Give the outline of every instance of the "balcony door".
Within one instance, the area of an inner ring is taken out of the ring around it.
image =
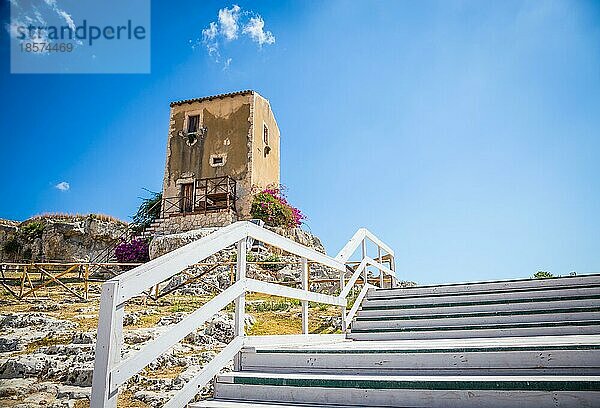
[[[194,183],[187,183],[181,185],[181,207],[180,209],[182,213],[189,213],[193,211],[194,196]]]

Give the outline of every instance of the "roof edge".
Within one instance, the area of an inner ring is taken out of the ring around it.
[[[243,90],[235,92],[219,94],[215,95],[196,98],[182,100],[178,101],[174,101],[170,103],[171,107],[175,106],[179,106],[185,104],[189,104],[197,102],[207,101],[211,100],[238,96],[242,95],[255,94],[259,94],[252,90]]]

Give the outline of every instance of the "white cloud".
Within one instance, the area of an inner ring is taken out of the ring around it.
[[[205,46],[208,53],[217,63],[221,62],[222,45],[237,40],[240,35],[240,27],[242,27],[241,34],[248,37],[262,48],[263,45],[270,45],[275,43],[275,37],[271,31],[265,31],[265,22],[260,15],[250,10],[244,10],[239,6],[234,4],[229,8],[226,7],[219,10],[216,21],[210,22],[209,26],[202,30],[202,40],[198,39],[194,41],[190,40],[191,48],[196,49],[201,43]],[[228,69],[232,61],[232,58],[224,58],[223,69]]]
[[[248,34],[251,38],[261,46],[264,44],[271,44],[275,43],[275,38],[273,34],[269,31],[264,31],[264,27],[265,23],[261,16],[257,16],[251,18],[243,30],[243,34]]]
[[[55,188],[61,191],[67,191],[70,189],[70,185],[68,182],[64,181],[61,182],[55,185]]]
[[[214,40],[216,37],[218,33],[218,27],[216,22],[211,22],[208,28],[202,30],[203,39],[207,41]]]
[[[44,17],[52,19],[52,14],[47,11],[51,11],[65,21],[72,30],[76,30],[76,25],[71,15],[59,7],[56,0],[43,0],[48,7],[43,7],[42,13],[36,6],[32,6],[31,9],[24,9],[16,0],[11,0],[12,5],[11,12],[11,23],[4,26],[12,38],[18,38],[17,27],[31,25],[44,27],[49,25]],[[46,31],[40,30],[36,32],[36,41],[51,43],[53,41],[48,38]],[[39,54],[46,54],[48,51],[44,51]],[[82,43],[80,40],[77,40],[78,45]],[[25,24],[22,23],[24,19]]]
[[[7,31],[11,38],[18,38],[19,34],[17,30],[19,26],[23,26],[27,25],[23,22],[17,19],[13,19],[10,24],[6,23],[5,26],[6,31]]]
[[[76,28],[76,26],[73,19],[71,15],[67,13],[63,10],[57,10],[57,13],[64,19],[67,24],[71,29],[71,30],[75,30]]]
[[[34,10],[34,14],[37,21],[38,25],[44,26],[47,25],[46,21],[43,17],[39,10],[35,9]]]
[[[218,28],[217,23],[211,22],[208,28],[202,30],[203,43],[206,45],[209,55],[214,57],[218,59],[219,54],[217,37],[218,33]],[[195,48],[195,43],[192,47]]]
[[[221,30],[221,32],[227,41],[235,40],[238,36],[238,22],[241,8],[237,5],[233,5],[231,9],[225,8],[219,10],[218,15],[218,19]]]

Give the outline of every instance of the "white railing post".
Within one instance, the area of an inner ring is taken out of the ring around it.
[[[341,320],[342,332],[346,332],[347,330],[346,317],[346,303],[347,305],[346,301],[342,307],[341,305]],[[344,289],[345,283],[345,272],[341,270],[340,275],[340,293],[342,293]]]
[[[111,391],[110,378],[112,369],[120,362],[121,356],[121,350],[123,342],[123,326],[124,304],[119,304],[118,299],[118,295],[119,281],[108,281],[103,284],[100,303],[99,317],[95,355],[95,360],[92,384],[92,391],[90,401],[90,408],[113,408],[117,407],[118,387]]]
[[[362,241],[361,246],[361,251],[362,255],[361,262],[367,256],[366,243],[366,239],[365,237]],[[368,282],[368,269],[366,265],[363,272],[363,285],[367,286]]]
[[[384,288],[384,274],[382,270],[379,270],[379,276],[380,284],[380,288]],[[378,244],[378,262],[383,265],[383,261],[381,248]]]
[[[308,283],[309,271],[309,267],[308,262],[306,258],[301,258],[301,271],[302,289],[305,291],[309,291]],[[309,334],[308,324],[308,320],[309,304],[307,300],[302,300],[302,334]]]
[[[395,258],[394,256],[390,256],[390,268],[393,272],[394,270],[394,275],[391,280],[391,285],[390,285],[392,288],[397,286],[396,270],[395,265]]]
[[[245,290],[235,301],[235,337],[241,337],[245,336]],[[245,238],[237,242],[237,258],[236,277],[236,281],[245,280],[246,276],[247,260],[247,250],[246,245],[247,241]],[[241,371],[241,353],[237,353],[234,360],[235,371]]]

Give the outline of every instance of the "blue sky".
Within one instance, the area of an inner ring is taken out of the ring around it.
[[[558,274],[600,272],[600,3],[589,1],[424,1],[265,1],[253,2],[185,1],[152,3],[151,75],[10,75],[7,31],[1,33],[0,87],[3,99],[0,121],[2,144],[0,217],[21,220],[39,212],[100,212],[126,219],[133,214],[145,189],[161,190],[170,101],[252,88],[270,100],[282,133],[282,181],[289,187],[289,199],[309,215],[308,228],[322,238],[329,252],[335,253],[360,225],[370,229],[396,248],[400,277],[424,283],[526,277],[541,269]],[[230,41],[220,38],[218,63],[202,43],[194,45],[222,9],[235,5],[264,19],[264,32],[271,32],[275,43],[259,45],[247,34]],[[8,1],[2,1],[2,26],[8,21]],[[64,192],[55,186],[63,180],[71,187]]]

